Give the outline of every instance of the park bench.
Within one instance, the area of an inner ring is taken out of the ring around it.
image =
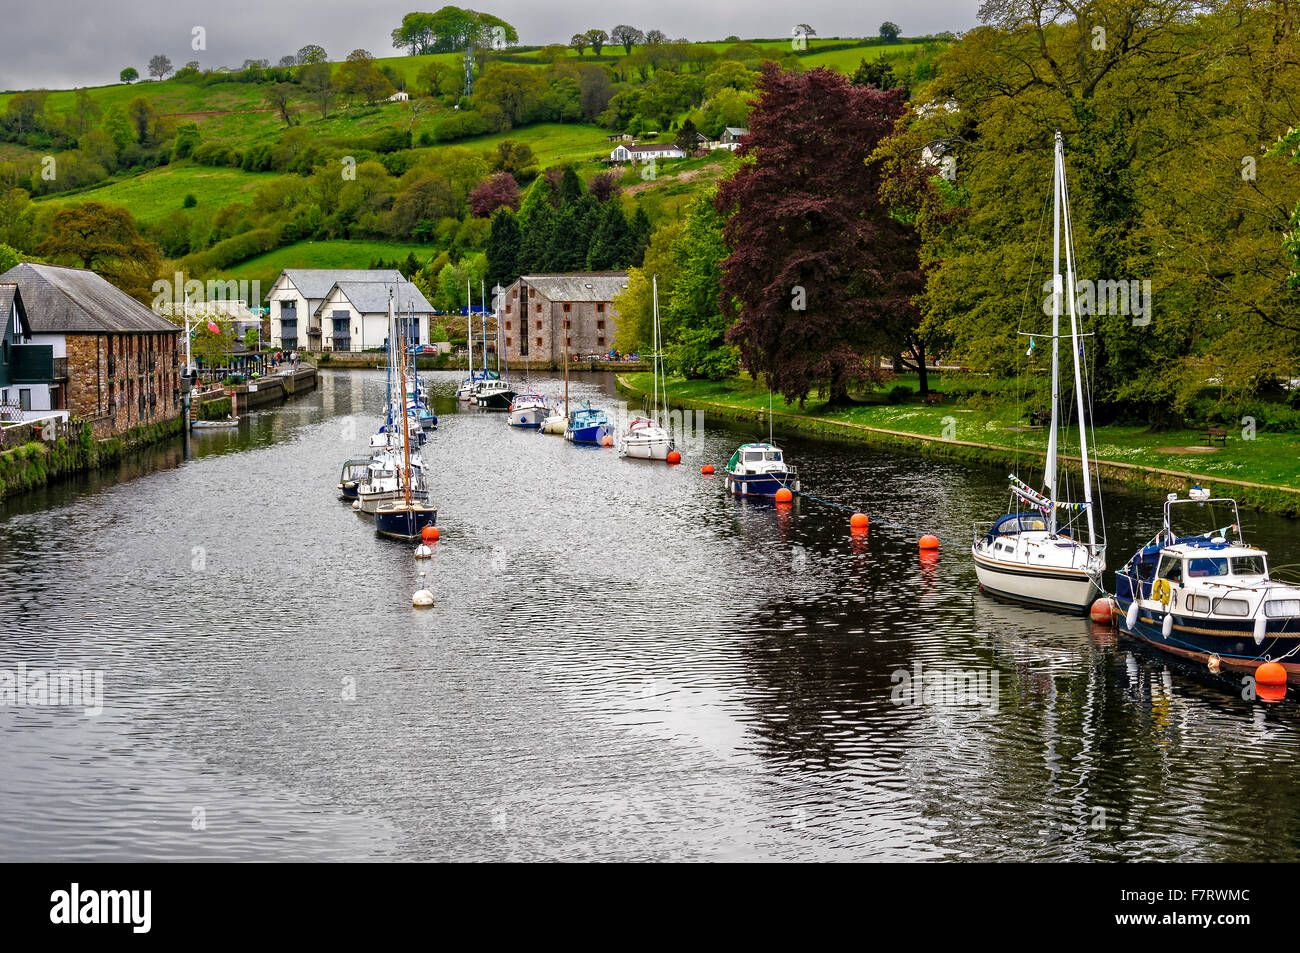
[[[943,401],[943,393],[931,391],[924,397],[924,403],[928,405],[940,405]]]
[[[1227,428],[1212,425],[1208,425],[1206,433],[1206,445],[1211,447],[1216,440],[1222,445],[1226,447],[1227,432]]]

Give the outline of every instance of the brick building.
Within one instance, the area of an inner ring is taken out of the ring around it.
[[[24,304],[33,344],[50,345],[56,369],[57,389],[52,389],[52,401],[75,417],[91,422],[95,437],[107,437],[144,425],[180,417],[180,328],[91,271],[24,262],[0,276],[0,282],[16,282]]]
[[[618,315],[612,304],[612,299],[628,287],[627,272],[605,272],[523,276],[506,289],[501,314],[502,333],[509,362],[562,363],[567,355],[570,360],[607,354],[614,346]]]

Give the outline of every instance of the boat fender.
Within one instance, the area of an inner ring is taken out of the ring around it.
[[[1254,622],[1253,635],[1254,640],[1257,645],[1262,644],[1265,636],[1267,620],[1263,614],[1257,616]]]
[[[1135,626],[1138,618],[1139,610],[1139,604],[1135,599],[1129,609],[1126,616],[1126,627],[1131,631],[1135,630]]]
[[[1162,636],[1167,640],[1171,634],[1174,620],[1172,612],[1166,615],[1162,625]]]

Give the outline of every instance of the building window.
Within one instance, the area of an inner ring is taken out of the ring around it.
[[[536,323],[536,329],[538,330],[542,330],[543,328],[543,322],[539,320]]]
[[[602,336],[597,338],[597,342],[599,346],[605,346],[605,337]]]
[[[518,288],[517,288],[512,291],[512,298],[517,298],[519,293]]]
[[[512,329],[512,325],[510,321],[506,321],[505,324],[505,328],[506,330],[510,330]]]
[[[571,303],[563,303],[563,312],[567,314],[571,312]]]
[[[566,337],[566,347],[570,346],[572,345],[572,341],[571,337]]]
[[[505,340],[506,347],[509,348],[512,346],[512,338],[508,336]]]
[[[566,330],[570,329],[572,324],[571,320],[567,319],[563,323]]]
[[[27,411],[31,411],[31,389],[19,389],[19,404],[20,410]]]
[[[539,303],[535,305],[536,309],[536,313],[540,314],[542,311],[542,305],[543,304]]]
[[[505,307],[505,313],[508,314],[512,313],[512,304],[507,303]]]
[[[602,320],[597,320],[596,325],[598,330],[605,330],[605,322],[602,318]]]
[[[537,347],[543,346],[543,337],[539,336],[535,338]]]
[[[596,304],[596,309],[597,313],[604,313],[605,309],[605,304],[602,302]]]

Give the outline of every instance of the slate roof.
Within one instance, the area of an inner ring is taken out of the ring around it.
[[[335,284],[345,282],[375,282],[391,284],[405,281],[398,270],[386,269],[284,269],[279,277],[286,277],[306,299],[322,299],[328,296]]]
[[[21,332],[24,336],[31,332],[30,327],[22,297],[17,284],[13,282],[2,282],[0,286],[0,323],[0,337],[4,337],[16,302]]]
[[[131,297],[94,272],[75,268],[23,262],[1,275],[0,281],[17,282],[33,333],[136,333],[181,332],[177,325],[155,314],[150,308]]]
[[[350,302],[355,310],[362,314],[388,314],[388,289],[393,288],[395,310],[399,316],[407,313],[410,307],[417,313],[428,313],[434,310],[417,287],[405,279],[397,272],[392,272],[396,277],[396,281],[339,281],[327,293],[317,311],[322,314],[326,307],[326,302],[333,294],[335,287]]]
[[[523,276],[520,280],[539,292],[550,301],[567,302],[607,302],[627,288],[628,278],[626,271],[606,273],[587,273]]]

